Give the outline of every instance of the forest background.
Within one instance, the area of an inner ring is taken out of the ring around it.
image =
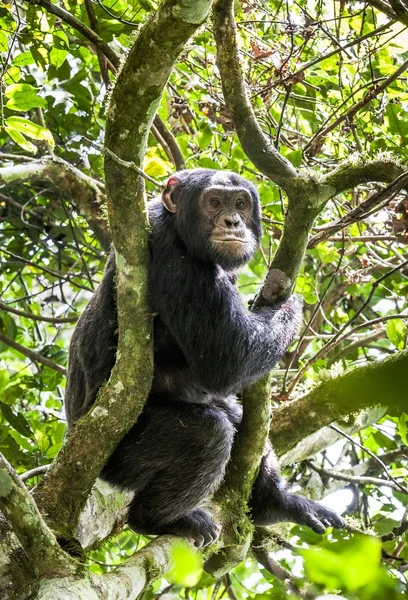
[[[142,598],[242,599],[339,597],[351,600],[402,600],[408,588],[408,449],[407,335],[408,153],[408,6],[405,0],[350,2],[329,0],[269,1],[109,0],[4,2],[0,6],[0,311],[0,511],[0,598]],[[145,201],[158,195],[170,174],[184,167],[235,170],[256,184],[262,200],[264,234],[260,251],[239,276],[239,288],[246,303],[259,293],[267,304],[286,296],[294,284],[305,301],[303,326],[298,338],[269,379],[243,396],[246,419],[226,481],[216,498],[223,534],[218,544],[201,554],[165,535],[152,542],[123,526],[125,497],[94,481],[104,460],[141,410],[150,384],[151,366],[146,290],[148,228],[143,210]],[[130,334],[117,365],[124,389],[117,406],[110,406],[116,379],[103,389],[96,418],[85,418],[61,452],[66,429],[62,408],[69,342],[75,323],[98,284],[112,239],[125,260],[118,288],[120,330]],[[347,515],[347,528],[320,536],[306,528],[287,524],[253,532],[243,509],[269,432],[290,487]]]

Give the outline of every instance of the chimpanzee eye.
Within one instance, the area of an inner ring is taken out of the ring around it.
[[[210,199],[210,205],[214,208],[218,208],[220,205],[221,204],[218,198],[214,197]]]
[[[246,200],[243,198],[239,198],[236,203],[236,207],[239,209],[243,209],[246,205]]]

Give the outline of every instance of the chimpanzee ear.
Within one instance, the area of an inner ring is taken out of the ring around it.
[[[166,188],[162,195],[162,202],[164,206],[169,212],[174,213],[176,212],[177,208],[172,196],[175,188],[179,184],[179,180],[176,176],[172,176],[168,180]]]

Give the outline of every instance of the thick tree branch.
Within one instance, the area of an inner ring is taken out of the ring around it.
[[[45,522],[29,492],[4,457],[0,453],[0,508],[6,518],[12,526],[13,530],[22,546],[37,577],[43,577],[49,575],[60,577],[76,574],[78,570],[74,563],[60,548],[54,535]]]
[[[259,470],[261,459],[264,454],[270,425],[270,383],[268,375],[243,392],[242,401],[244,408],[243,417],[238,434],[236,438],[224,482],[217,491],[214,499],[220,512],[217,518],[223,525],[222,538],[223,548],[206,562],[206,570],[218,578],[227,572],[234,566],[245,559],[252,537],[253,527],[248,519],[248,505],[253,485]]]
[[[172,548],[177,538],[170,536],[161,536],[137,552],[114,571],[101,576],[97,576],[89,573],[81,579],[72,576],[59,578],[44,579],[40,585],[36,600],[54,600],[58,599],[71,600],[85,599],[94,600],[136,600],[147,586],[166,572],[171,566],[170,560]]]
[[[78,169],[61,159],[48,157],[37,160],[32,160],[22,164],[0,167],[0,186],[7,186],[13,183],[33,181],[49,181],[59,189],[61,193],[72,201],[87,221],[95,236],[104,248],[108,249],[110,245],[110,234],[107,220],[102,216],[101,207],[105,200],[103,184],[84,174]]]
[[[285,466],[303,461],[323,451],[340,439],[344,439],[342,435],[332,429],[331,427],[325,426],[300,441],[290,451],[283,454],[279,451],[279,461],[282,466]],[[380,420],[386,412],[386,407],[382,406],[375,406],[363,410],[358,414],[347,415],[344,419],[340,421],[342,429],[351,435]]]
[[[353,370],[337,377],[328,380],[315,387],[310,393],[294,401],[283,404],[273,411],[270,433],[271,440],[278,455],[288,452],[294,448],[302,439],[334,421],[364,408],[375,405],[390,406],[402,410],[406,404],[406,374],[408,367],[408,351],[404,351],[383,360]]]
[[[217,49],[217,64],[220,72],[224,97],[242,146],[248,157],[259,170],[273,181],[285,188],[290,180],[296,177],[296,170],[288,160],[284,158],[267,138],[260,127],[248,97],[240,64],[237,41],[237,33],[234,15],[234,0],[219,0],[214,4],[213,17],[213,26]]]
[[[331,171],[323,177],[322,184],[332,188],[330,195],[332,197],[345,191],[356,187],[356,186],[370,182],[376,182],[391,183],[398,178],[408,170],[406,166],[400,163],[388,154],[379,155],[373,160],[368,160],[362,155],[354,155],[349,159],[345,161],[337,168]]]
[[[42,510],[46,512],[50,523],[59,531],[68,536],[73,533],[81,510],[104,463],[128,429],[133,425],[141,411],[151,387],[153,366],[152,337],[152,316],[148,308],[148,245],[149,231],[143,181],[138,173],[106,156],[106,181],[112,237],[116,251],[117,275],[116,279],[119,339],[116,365],[107,384],[100,391],[96,402],[90,412],[80,419],[69,435],[63,448],[45,476],[35,490],[35,496]],[[165,0],[140,32],[117,79],[111,98],[106,129],[106,147],[122,161],[131,162],[141,169],[150,127],[163,90],[174,64],[188,39],[206,17],[211,7],[211,0]]]

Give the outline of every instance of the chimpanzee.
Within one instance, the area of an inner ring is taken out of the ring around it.
[[[198,546],[212,543],[219,536],[219,527],[202,505],[221,483],[230,455],[235,433],[241,422],[241,408],[235,395],[272,368],[287,350],[301,322],[301,304],[295,296],[276,306],[250,313],[244,306],[235,286],[236,270],[252,257],[259,243],[261,232],[260,200],[254,185],[235,173],[204,169],[180,171],[170,178],[161,199],[149,203],[151,230],[150,295],[154,317],[154,336],[155,368],[152,389],[142,415],[120,443],[101,472],[102,478],[118,487],[135,492],[128,513],[128,525],[137,532],[147,534],[173,534],[193,538]],[[109,257],[102,282],[81,317],[72,338],[65,403],[69,427],[90,408],[101,385],[108,379],[114,363],[117,344],[117,317],[115,303],[115,259],[113,251]],[[334,512],[310,500],[288,493],[279,475],[279,468],[271,447],[263,458],[259,475],[255,483],[250,506],[254,523],[261,526],[287,520],[308,525],[316,532],[324,532],[327,526],[342,527],[343,521]]]

